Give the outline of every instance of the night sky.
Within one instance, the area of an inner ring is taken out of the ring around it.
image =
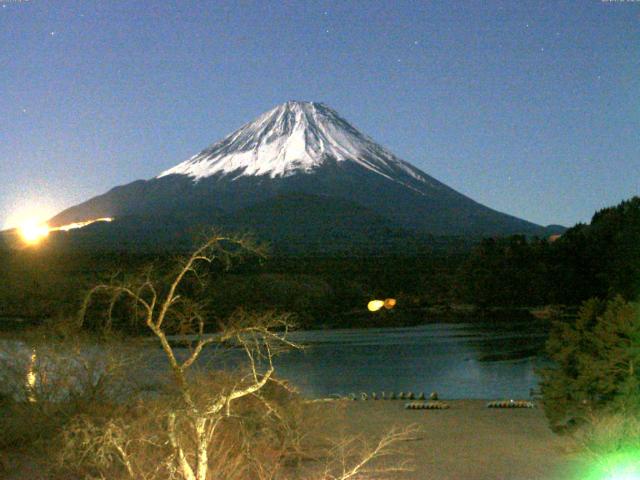
[[[595,210],[640,193],[640,2],[587,0],[555,1],[361,1],[217,2],[178,0],[134,1],[0,0],[0,228],[34,215],[42,219],[120,184],[153,176],[186,159],[277,104],[292,99],[324,102],[389,150],[443,182],[487,206],[542,224],[587,222]]]

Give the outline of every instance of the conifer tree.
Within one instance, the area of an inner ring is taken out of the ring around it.
[[[604,410],[640,412],[640,305],[626,301],[619,296],[607,302],[593,298],[583,304],[575,321],[562,320],[555,322],[547,344],[547,351],[554,365],[541,371],[545,413],[553,429],[560,429],[587,420],[596,413]]]

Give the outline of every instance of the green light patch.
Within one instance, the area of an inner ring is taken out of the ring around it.
[[[640,480],[640,451],[636,449],[604,456],[600,458],[595,464],[589,475],[585,476],[585,480]]]

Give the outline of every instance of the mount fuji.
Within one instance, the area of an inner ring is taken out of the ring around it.
[[[488,208],[445,185],[387,150],[359,131],[332,109],[321,103],[290,101],[276,107],[201,152],[148,180],[140,180],[118,187],[62,212],[48,222],[53,227],[111,216],[116,220],[107,226],[116,241],[131,242],[131,238],[153,237],[156,242],[172,242],[193,226],[214,225],[229,230],[253,230],[258,236],[279,244],[294,243],[303,247],[313,245],[321,249],[336,244],[348,249],[355,243],[379,242],[393,236],[408,237],[431,235],[480,236],[514,234],[547,235],[551,232],[544,227]]]

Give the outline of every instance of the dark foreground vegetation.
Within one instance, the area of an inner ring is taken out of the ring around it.
[[[552,365],[540,371],[545,413],[553,430],[572,434],[577,444],[590,458],[592,468],[582,476],[589,479],[612,478],[636,478],[640,473],[640,346],[640,202],[638,197],[614,207],[597,212],[589,226],[579,225],[569,230],[557,243],[557,263],[565,268],[558,272],[559,292],[566,291],[566,298],[575,303],[591,297],[582,303],[576,317],[555,318],[547,344],[547,351]]]
[[[247,259],[232,266],[208,293],[210,329],[239,305],[254,311],[275,310],[294,314],[299,324],[306,328],[363,326],[394,326],[455,319],[461,316],[471,319],[487,314],[490,319],[505,311],[507,319],[514,312],[549,306],[576,307],[591,297],[612,298],[618,294],[630,301],[640,290],[640,197],[596,213],[589,225],[578,224],[558,238],[527,238],[523,236],[483,239],[475,247],[461,248],[460,242],[410,255],[359,255],[355,252],[329,256],[272,256]],[[12,317],[37,321],[75,313],[85,291],[95,283],[107,281],[114,275],[120,280],[136,276],[150,265],[160,274],[171,272],[175,254],[146,254],[127,252],[65,252],[44,244],[35,248],[0,251],[0,316],[4,325],[10,325]],[[365,309],[369,299],[390,297],[398,299],[396,309],[371,314]],[[227,269],[227,265],[213,264],[211,271]]]
[[[407,323],[447,317],[461,302],[495,315],[495,309],[556,305],[581,305],[576,316],[556,315],[562,308],[547,308],[552,326],[547,348],[553,364],[541,372],[544,410],[554,431],[571,433],[605,476],[619,468],[640,468],[640,308],[636,302],[640,269],[640,199],[636,198],[597,213],[590,225],[577,225],[555,241],[517,237],[484,240],[471,253],[412,257],[267,258],[263,249],[244,239],[214,239],[190,257],[101,254],[56,255],[44,248],[3,254],[2,314],[31,319],[35,325],[6,335],[0,350],[0,465],[8,472],[19,467],[30,478],[173,478],[196,480],[211,478],[265,479],[290,478],[344,479],[395,475],[407,467],[391,448],[415,437],[415,430],[393,431],[374,441],[316,436],[313,424],[329,420],[314,416],[314,406],[277,377],[271,359],[281,351],[298,347],[286,338],[294,320],[303,326],[354,325],[362,318],[375,325]],[[399,308],[373,315],[363,310],[369,298],[397,297]],[[198,359],[204,348],[218,347],[221,363],[199,368]],[[224,354],[231,351],[245,352],[245,361],[235,369],[222,369]],[[202,334],[213,329],[220,334],[212,338]],[[148,369],[151,361],[166,367]],[[180,335],[177,344],[170,335]]]
[[[261,251],[246,240],[212,236],[189,256],[176,261],[172,274],[148,271],[131,278],[112,278],[106,283],[97,283],[84,296],[79,313],[68,320],[49,321],[44,325],[1,340],[0,355],[0,475],[14,474],[14,478],[53,478],[166,479],[205,480],[214,478],[267,480],[288,479],[345,480],[355,478],[383,478],[406,469],[406,464],[394,455],[396,446],[416,436],[414,427],[391,431],[372,442],[357,438],[328,438],[311,434],[314,420],[314,405],[301,398],[292,386],[277,378],[272,359],[284,350],[300,348],[287,337],[293,325],[288,314],[248,312],[240,308],[218,325],[219,336],[204,336],[207,305],[198,301],[213,276],[209,264],[227,265],[244,255],[261,256]],[[232,352],[242,352],[244,360],[223,369],[225,356]],[[214,363],[204,366],[198,360],[205,349],[215,348]],[[147,332],[146,341],[129,335],[124,326]],[[180,346],[174,346],[169,335],[182,336]]]
[[[551,428],[556,432],[570,434],[582,452],[586,454],[589,467],[580,478],[597,480],[607,478],[637,478],[640,471],[640,347],[640,304],[625,301],[620,295],[611,300],[606,301],[595,298],[585,302],[581,307],[577,319],[560,319],[555,321],[547,345],[547,350],[553,365],[540,371],[544,410]]]

